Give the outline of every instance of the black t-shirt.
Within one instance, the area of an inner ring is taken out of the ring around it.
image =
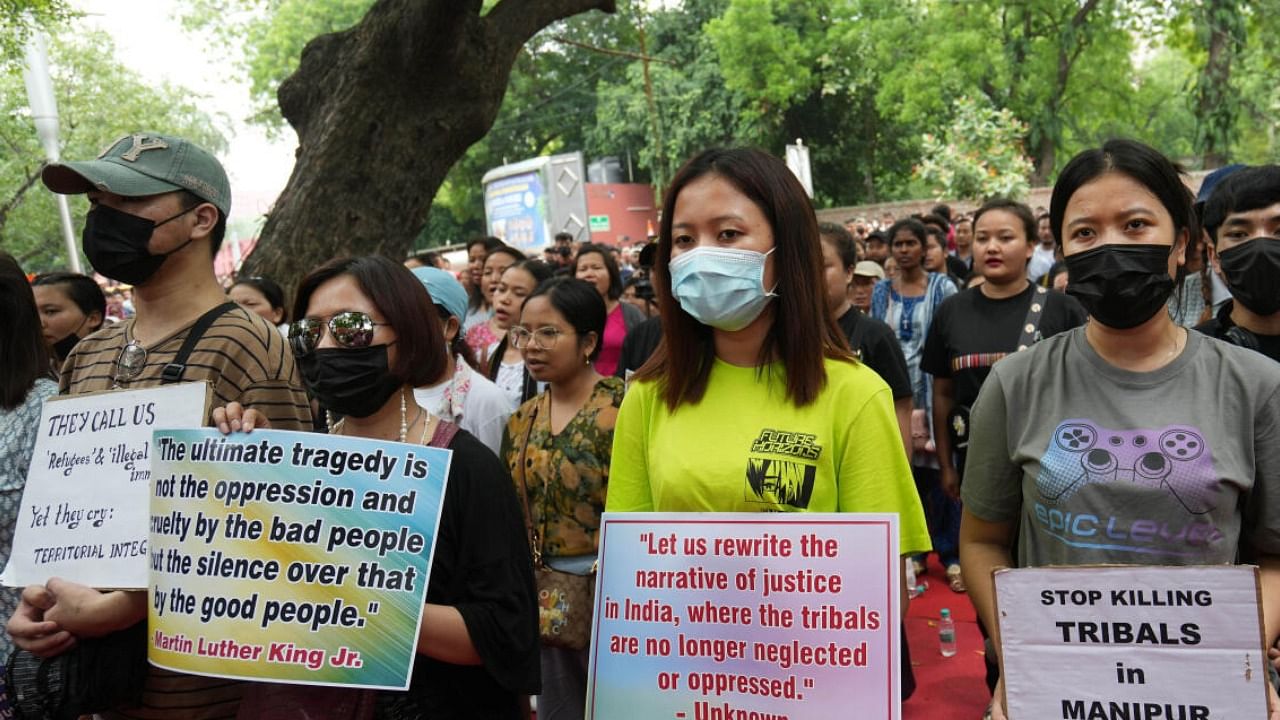
[[[1218,339],[1237,344],[1228,334],[1231,329],[1237,327],[1230,317],[1233,306],[1234,300],[1229,300],[1223,304],[1216,316],[1195,327],[1195,330]],[[1257,344],[1257,348],[1253,348],[1275,361],[1280,362],[1280,336],[1251,333]]]
[[[946,255],[945,262],[948,274],[958,281],[958,287],[962,288],[964,283],[972,273],[972,269],[970,263],[954,255]]]
[[[991,299],[982,293],[980,287],[968,289],[944,300],[939,307],[930,328],[921,356],[921,369],[939,378],[951,378],[954,383],[954,403],[963,406],[971,406],[995,361],[1016,350],[1036,287],[1029,284],[1024,291],[1010,298]],[[1048,337],[1083,324],[1087,318],[1086,310],[1075,299],[1055,291],[1048,291],[1038,329],[1041,338]]]
[[[425,602],[453,606],[459,611],[483,665],[475,666],[454,665],[420,655],[416,658],[408,698],[422,718],[519,718],[519,695],[537,694],[540,689],[540,645],[535,584],[522,511],[509,473],[493,452],[466,431],[459,430],[449,446],[453,452]]]
[[[851,347],[864,363],[880,375],[890,387],[894,400],[913,397],[912,388],[905,357],[893,331],[888,325],[865,314],[854,306],[837,320]]]
[[[620,378],[626,379],[626,370],[634,371],[639,369],[654,352],[662,339],[663,333],[660,316],[655,315],[629,329],[623,342],[615,375]]]

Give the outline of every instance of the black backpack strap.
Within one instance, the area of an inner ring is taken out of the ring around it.
[[[1017,350],[1023,350],[1040,340],[1039,326],[1044,307],[1047,302],[1049,291],[1045,288],[1037,285],[1032,295],[1018,342]]]
[[[198,342],[209,328],[219,317],[238,306],[235,302],[227,302],[206,312],[194,323],[174,359],[163,368],[161,384],[171,384],[180,382],[184,373],[187,361]]]
[[[861,350],[861,346],[866,333],[865,332],[867,325],[866,318],[861,316],[861,311],[856,309],[849,312],[858,312],[860,316],[857,316],[853,330],[848,339],[851,349],[859,359],[865,359]]]

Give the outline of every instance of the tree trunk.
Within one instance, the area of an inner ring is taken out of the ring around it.
[[[1041,133],[1033,158],[1034,170],[1029,180],[1031,187],[1043,187],[1051,184],[1056,163],[1056,142],[1046,133]]]
[[[1060,116],[1062,99],[1066,92],[1074,64],[1093,38],[1086,33],[1090,15],[1098,8],[1100,0],[1083,0],[1075,9],[1064,30],[1059,31],[1057,39],[1056,71],[1049,102],[1040,116],[1038,143],[1033,160],[1034,169],[1030,182],[1033,187],[1048,185],[1055,172],[1057,146],[1061,139],[1064,122]]]
[[[305,48],[297,71],[281,85],[278,96],[283,115],[299,134],[297,160],[290,179],[267,218],[258,246],[245,263],[248,271],[273,277],[288,289],[313,268],[334,257],[369,254],[403,258],[423,224],[437,190],[454,163],[490,129],[500,108],[514,60],[527,39],[552,22],[592,9],[614,12],[615,0],[505,0],[481,17],[482,0],[378,0],[358,25],[344,31],[315,38]]]
[[[1196,108],[1199,142],[1204,168],[1215,168],[1226,164],[1226,155],[1235,121],[1239,98],[1235,97],[1230,84],[1231,69],[1235,48],[1235,32],[1240,27],[1239,8],[1229,0],[1208,0],[1201,11],[1208,35],[1207,58],[1198,83]]]

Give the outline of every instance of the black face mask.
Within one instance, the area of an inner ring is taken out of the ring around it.
[[[1220,267],[1234,299],[1255,314],[1266,316],[1280,311],[1280,239],[1268,237],[1255,237],[1236,246],[1218,253]]]
[[[1065,261],[1069,279],[1067,293],[1077,298],[1093,318],[1107,327],[1118,329],[1133,328],[1147,321],[1164,308],[1174,288],[1174,279],[1168,275],[1168,263],[1172,247],[1163,245],[1134,244],[1130,245],[1107,245],[1066,257]]]
[[[74,331],[70,334],[52,345],[57,359],[60,361],[64,360],[76,346],[80,340],[79,336]]]
[[[154,275],[169,256],[184,247],[191,239],[166,254],[154,255],[149,252],[148,245],[155,229],[193,210],[194,206],[158,223],[143,217],[130,214],[98,203],[87,214],[82,236],[85,254],[95,270],[106,277],[131,285],[141,284]]]
[[[322,406],[340,415],[364,418],[379,410],[403,384],[389,372],[387,345],[375,345],[362,348],[328,348],[318,349],[297,357],[298,365],[309,388]]]

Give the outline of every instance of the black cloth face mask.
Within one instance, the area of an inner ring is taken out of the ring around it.
[[[297,363],[309,388],[322,406],[340,415],[361,418],[370,416],[382,407],[404,383],[389,372],[387,344],[358,348],[322,348],[297,356]]]
[[[1233,298],[1251,311],[1259,315],[1268,316],[1280,311],[1280,239],[1262,236],[1250,239],[1236,246],[1218,253],[1220,267]]]
[[[86,215],[82,238],[85,253],[94,270],[107,277],[131,285],[141,284],[155,274],[168,257],[190,243],[191,238],[167,254],[152,255],[147,247],[155,229],[193,210],[194,206],[158,223],[154,221],[97,203]]]
[[[1065,262],[1068,272],[1067,293],[1077,298],[1092,317],[1102,324],[1115,329],[1130,329],[1147,321],[1164,308],[1175,287],[1174,279],[1168,275],[1168,263],[1172,247],[1164,245],[1130,244],[1126,245],[1106,245],[1066,257]]]

